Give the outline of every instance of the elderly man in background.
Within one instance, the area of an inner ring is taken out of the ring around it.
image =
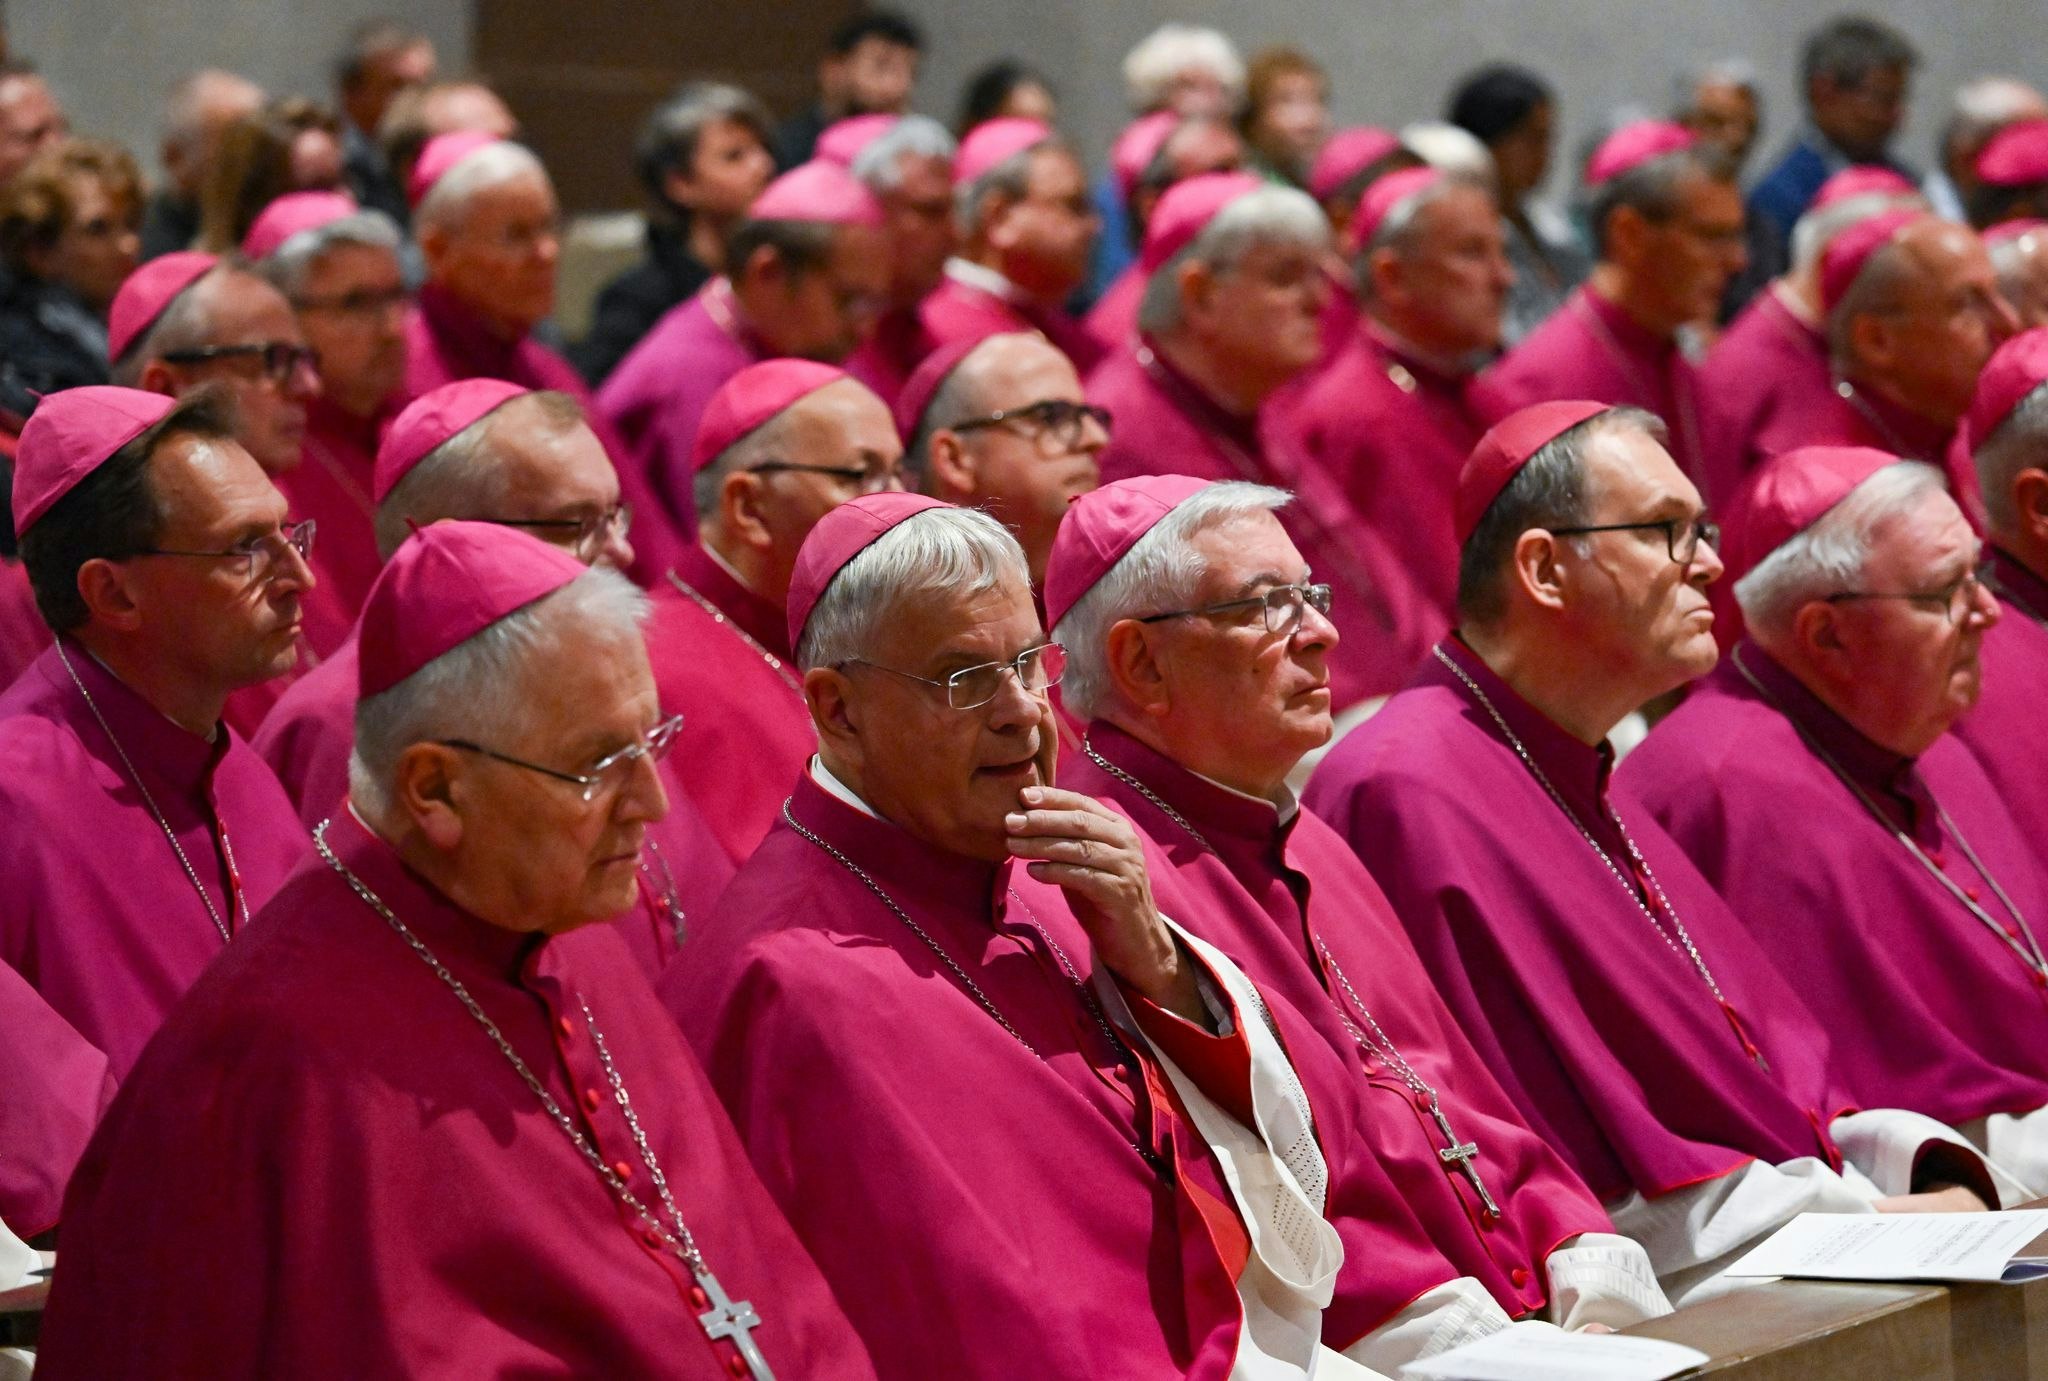
[[[1286,1004],[1261,994],[1221,953],[1171,926],[1154,906],[1140,840],[1120,815],[1051,783],[1057,736],[1047,695],[1062,665],[1037,616],[1021,549],[994,519],[919,496],[876,494],[837,508],[808,537],[794,577],[788,620],[820,746],[767,839],[743,868],[684,962],[664,975],[662,994],[707,1064],[752,1156],[886,1373],[907,1376],[1111,1375],[1126,1378],[1352,1375],[1351,1364],[1317,1342],[1342,1248],[1323,1216],[1326,1184],[1343,1183],[1351,1148],[1295,1142],[1291,1169],[1274,1129],[1310,1112],[1261,1010],[1303,1051],[1315,1042]],[[1057,1279],[1016,1268],[1019,1259],[1060,1261]],[[900,1327],[902,1300],[919,1300],[920,1327]],[[1217,1156],[1239,1167],[1226,1185]]]
[[[2048,838],[2048,773],[2040,769],[2048,757],[2048,723],[2040,713],[2038,691],[2048,683],[2048,330],[2034,329],[2014,337],[1993,354],[1981,376],[1967,425],[1986,514],[1987,561],[1981,577],[2000,601],[2002,616],[1985,634],[1982,655],[1986,668],[1977,704],[1956,723],[1953,734],[1970,749],[2041,859],[2040,841]]]
[[[349,198],[333,193],[306,192],[281,197],[258,216],[243,246],[245,258],[291,303],[321,380],[320,395],[308,401],[302,463],[278,480],[297,516],[318,521],[321,538],[316,570],[330,595],[354,619],[381,564],[373,529],[372,482],[378,441],[400,403],[406,364],[404,313],[409,301],[399,259],[400,231],[381,211],[359,210]]]
[[[1455,596],[1457,557],[1452,501],[1458,470],[1484,428],[1469,395],[1475,369],[1499,345],[1503,307],[1513,278],[1504,253],[1500,215],[1486,185],[1426,168],[1390,173],[1368,188],[1350,227],[1361,317],[1339,352],[1282,411],[1280,425],[1291,446],[1339,486],[1352,510],[1389,545],[1424,594],[1448,618]]]
[[[2004,223],[1985,232],[1983,237],[2001,293],[2013,309],[2018,327],[2029,330],[2048,326],[2048,220],[2023,220]]]
[[[657,584],[648,642],[661,698],[689,715],[674,769],[678,782],[699,803],[732,864],[743,863],[770,828],[794,778],[816,746],[787,632],[786,604],[799,551],[819,520],[858,495],[900,488],[902,448],[888,410],[867,387],[833,366],[806,360],[770,360],[742,370],[711,397],[693,454],[698,543],[681,553]]]
[[[253,116],[263,107],[264,91],[245,77],[218,69],[204,69],[183,79],[170,90],[164,111],[160,154],[167,180],[146,206],[141,233],[141,256],[145,261],[190,248],[198,237],[200,217],[199,194],[209,175],[223,132],[238,120]]]
[[[1053,539],[1072,502],[1097,487],[1100,455],[1108,444],[1112,418],[1087,402],[1070,359],[1037,333],[1009,333],[951,346],[931,356],[914,376],[898,408],[898,428],[905,444],[905,466],[919,478],[924,493],[959,506],[980,508],[1001,522],[1021,544],[1035,591],[1042,589]]]
[[[0,943],[0,958],[123,1079],[169,1009],[275,891],[307,845],[277,779],[221,716],[231,691],[278,676],[293,666],[311,530],[288,524],[285,500],[229,430],[217,396],[184,399],[103,386],[51,394],[24,429],[14,477],[13,514],[38,606],[57,639],[0,698]],[[34,1047],[8,1044],[3,1059],[27,1058]],[[70,1164],[41,1167],[61,1187]]]
[[[1869,1111],[1830,1051],[1830,1033],[1673,840],[1630,795],[1610,788],[1611,732],[1626,713],[1706,672],[1718,655],[1704,589],[1723,570],[1698,495],[1661,443],[1662,424],[1643,411],[1574,400],[1529,408],[1488,432],[1459,476],[1460,624],[1410,685],[1322,760],[1306,800],[1346,838],[1393,904],[1448,1006],[1526,1118],[1599,1195],[1620,1231],[1642,1242],[1675,1304],[1713,1289],[1736,1255],[1798,1213],[1981,1207],[1998,1199],[1979,1157],[1952,1131],[1910,1111]]]
[[[18,60],[0,60],[0,183],[4,183],[23,168],[38,153],[65,138],[69,130],[68,117],[43,78],[31,64]]]
[[[1384,1166],[1416,1223],[1394,1223],[1376,1214],[1335,1219],[1346,1239],[1346,1269],[1324,1324],[1327,1343],[1386,1371],[1522,1316],[1543,1313],[1573,1325],[1631,1323],[1669,1310],[1641,1247],[1617,1236],[1586,1185],[1537,1137],[1459,1033],[1380,891],[1342,840],[1296,800],[1285,779],[1332,734],[1326,656],[1339,635],[1319,609],[1329,588],[1315,584],[1274,513],[1290,496],[1266,486],[1169,476],[1124,480],[1077,501],[1056,543],[1046,596],[1055,634],[1070,651],[1062,703],[1087,726],[1072,785],[1110,804],[1141,830],[1160,903],[1202,937],[1243,956],[1252,974],[1307,1016],[1354,1083],[1359,1120],[1349,1132]],[[1324,1136],[1342,1136],[1324,1109]]]
[[[1585,176],[1592,200],[1587,218],[1599,257],[1587,282],[1485,374],[1482,385],[1490,421],[1540,401],[1586,399],[1641,408],[1662,418],[1674,439],[1673,453],[1689,475],[1697,477],[1718,433],[1718,409],[1700,388],[1694,367],[1681,347],[1681,331],[1716,319],[1723,290],[1745,261],[1742,205],[1732,166],[1717,147],[1702,144],[1688,130],[1667,121],[1639,121],[1625,125],[1602,142],[1587,163]]]
[[[1184,181],[1163,196],[1148,231],[1144,264],[1150,274],[1139,318],[1140,336],[1087,378],[1087,397],[1117,418],[1117,430],[1100,461],[1105,480],[1151,473],[1292,484],[1299,492],[1284,521],[1318,578],[1334,588],[1332,615],[1346,639],[1333,664],[1333,689],[1340,711],[1396,689],[1445,624],[1444,614],[1432,607],[1382,536],[1359,522],[1333,476],[1299,463],[1282,449],[1268,406],[1284,387],[1302,378],[1321,353],[1320,319],[1330,288],[1322,263],[1328,251],[1328,225],[1307,193],[1265,184],[1247,174],[1215,174]]]
[[[2048,102],[2032,85],[2008,76],[1980,76],[1958,85],[1951,99],[1949,115],[1938,140],[1938,164],[1920,183],[1934,212],[1949,220],[1968,221],[1978,186],[1976,163],[1987,143],[2003,128],[2020,120],[2048,117]]]
[[[588,333],[570,349],[571,358],[592,388],[597,388],[666,313],[689,298],[726,266],[726,241],[773,175],[773,160],[767,148],[769,114],[756,97],[739,87],[719,82],[688,82],[646,118],[634,143],[634,168],[653,208],[647,219],[645,259],[608,282],[597,296]]]
[[[1732,547],[1747,638],[1621,766],[1618,777],[1694,862],[1830,1029],[1848,1090],[1860,1103],[1906,1106],[1962,1129],[2001,1171],[2000,1195],[2008,1206],[2048,1193],[2048,1114],[2033,1116],[2048,1103],[2048,961],[2032,927],[2048,923],[2048,871],[1971,754],[1947,732],[1977,700],[1983,637],[2001,614],[1978,575],[1979,543],[1936,469],[1869,448],[1801,447],[1768,461],[1750,486]]]
[[[829,1290],[750,1169],[703,1076],[607,922],[633,904],[641,842],[668,807],[656,766],[677,726],[658,706],[638,628],[645,600],[622,576],[498,524],[447,522],[424,528],[393,555],[364,610],[350,797],[253,931],[180,1008],[89,1149],[67,1201],[63,1260],[43,1330],[39,1370],[58,1378],[159,1372],[245,1378],[478,1369],[498,1374],[554,1368],[591,1376],[873,1376]],[[174,1269],[205,1241],[247,1266],[225,1281]]]
[[[407,194],[407,214],[410,218],[412,176],[424,145],[440,135],[461,132],[480,132],[499,139],[513,139],[519,134],[519,123],[501,97],[480,81],[432,81],[402,88],[393,98],[378,131],[378,139],[393,179]]]
[[[943,282],[945,265],[958,245],[951,191],[956,142],[943,126],[926,116],[907,115],[899,117],[868,117],[876,132],[863,138],[849,165],[851,173],[872,192],[884,211],[890,258],[889,298],[870,335],[846,362],[847,368],[892,406],[908,379],[933,346],[921,318],[922,302]]]
[[[342,120],[343,173],[349,191],[361,206],[381,212],[403,225],[408,209],[404,188],[395,178],[376,135],[395,99],[404,90],[432,82],[438,66],[434,44],[425,34],[389,19],[371,19],[356,27],[334,66],[335,91]]]
[[[960,252],[945,264],[945,281],[926,298],[920,314],[926,331],[935,344],[1023,330],[1039,330],[1066,352],[1083,375],[1101,358],[1101,347],[1084,325],[1067,311],[1067,302],[1083,283],[1099,222],[1088,200],[1085,172],[1074,149],[1050,127],[1037,121],[1012,117],[984,122],[963,139],[954,167],[953,181]]]
[[[599,412],[621,438],[620,477],[623,492],[642,519],[635,576],[651,587],[695,540],[699,516],[692,494],[693,450],[707,403],[726,381],[751,364],[779,357],[796,357],[837,364],[859,348],[886,301],[890,270],[884,210],[871,193],[837,164],[815,160],[777,178],[761,193],[727,244],[727,271],[663,317],[598,391]]]

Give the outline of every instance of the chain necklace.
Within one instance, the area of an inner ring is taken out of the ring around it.
[[[323,820],[312,835],[320,856],[376,914],[380,916],[445,985],[482,1028],[559,1129],[613,1194],[658,1241],[686,1265],[704,1298],[692,1301],[696,1307],[711,1306],[698,1320],[709,1339],[731,1338],[756,1381],[773,1381],[773,1375],[749,1332],[762,1323],[750,1301],[731,1301],[709,1267],[681,1215],[662,1168],[649,1143],[625,1085],[586,1001],[578,999],[607,1079],[641,1159],[658,1193],[668,1223],[662,1222],[605,1161],[461,981],[395,912],[333,852],[325,837],[332,820]]]
[[[1392,1069],[1436,1123],[1447,1144],[1437,1152],[1446,1169],[1461,1174],[1477,1193],[1487,1217],[1498,1219],[1503,1214],[1473,1165],[1479,1151],[1475,1143],[1461,1143],[1442,1109],[1437,1091],[1414,1069],[1365,1004],[1320,934],[1308,925],[1305,911],[1304,923],[1326,968],[1336,979],[1354,1009],[1370,1029],[1370,1035],[1355,1021],[1345,1005],[1332,1000],[1332,1007],[1357,1044]],[[1081,750],[1095,765],[1140,794],[1203,849],[1220,860],[1221,856],[1193,824],[1137,777],[1110,762],[1084,737]]]
[[[1608,813],[1632,861],[1670,923],[1669,931],[1649,907],[1637,885],[1630,882],[1603,847],[1546,776],[1482,688],[1438,645],[1431,650],[1436,659],[1452,672],[1490,717],[1515,754],[1626,892],[1635,906],[1674,954],[1690,963],[1722,1010],[1744,1052],[1762,1070],[1769,1073],[1770,1063],[1748,1034],[1732,1003],[1726,998],[1675,909],[1617,812]]]
[[[795,832],[834,859],[863,884],[892,913],[930,949],[980,1007],[1020,1045],[1043,1063],[1046,1058],[1014,1028],[984,991],[924,928],[870,875],[841,850],[796,820],[790,799],[786,798],[781,809],[782,820]],[[1011,888],[1007,895],[1030,917],[1029,926],[1045,944],[1120,1062],[1138,1063],[1136,1053],[1114,1032],[1101,1006],[1060,945],[1043,926],[1027,903]],[[1134,1149],[1164,1179],[1169,1172],[1165,1163],[1142,1139],[1133,1139]]]
[[[1877,803],[1747,667],[1738,647],[1731,658],[1739,674],[1769,705],[1790,722],[1802,741],[1855,797],[1874,820],[1908,850],[1926,872],[1993,933],[2036,977],[2048,977],[2048,959],[2025,917],[1985,865],[1938,799],[1933,803],[1940,824],[2020,928],[2025,943],[2010,933],[1925,853],[1905,829],[1890,823]]]
[[[155,802],[142,777],[82,681],[59,639],[54,645],[59,658],[95,720],[114,748],[135,787],[164,835],[224,943],[232,941],[232,931],[216,907],[163,813]],[[246,893],[241,885],[226,825],[215,817],[227,873],[232,910],[238,911],[240,924],[246,929],[250,919]]]
[[[667,573],[667,579],[678,591],[696,604],[717,624],[728,629],[759,657],[790,689],[801,697],[803,688],[800,682],[788,669],[784,660],[775,655],[706,597],[684,581],[672,568]]]

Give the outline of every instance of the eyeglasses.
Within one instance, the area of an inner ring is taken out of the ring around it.
[[[588,804],[601,794],[609,796],[623,787],[638,761],[660,762],[671,750],[684,722],[684,715],[678,714],[662,721],[643,735],[638,741],[600,759],[582,773],[565,772],[493,750],[466,739],[436,739],[437,745],[474,753],[581,787],[580,799]]]
[[[484,519],[498,525],[574,535],[565,543],[558,542],[587,564],[593,563],[614,536],[624,537],[631,528],[632,510],[630,505],[621,504],[604,511],[577,518],[549,519]]]
[[[166,362],[176,364],[204,364],[226,359],[258,358],[263,377],[280,386],[289,382],[301,367],[311,368],[314,361],[313,352],[305,346],[278,341],[196,348],[166,353],[161,358]]]
[[[860,659],[852,659],[839,665],[861,665],[946,690],[950,708],[961,711],[977,708],[994,699],[1002,689],[1006,675],[1013,676],[1024,690],[1035,695],[1043,693],[1058,683],[1063,674],[1066,659],[1064,648],[1055,642],[1024,650],[1013,659],[975,665],[952,673],[943,680],[936,680]]]
[[[1088,421],[1093,421],[1106,435],[1112,423],[1112,414],[1107,408],[1049,398],[1017,408],[1002,410],[950,425],[949,430],[962,432],[991,427],[1009,426],[1034,439],[1051,441],[1060,448],[1073,450],[1083,442]]]
[[[857,467],[839,467],[771,460],[748,468],[747,473],[757,474],[776,473],[805,473],[825,475],[854,486],[863,495],[902,490],[904,486],[900,471],[894,468],[873,470]]]
[[[352,316],[369,316],[380,315],[393,309],[410,305],[413,300],[413,294],[402,286],[387,289],[354,291],[333,297],[293,299],[293,306],[300,311],[320,311]]]
[[[305,520],[247,540],[225,550],[210,551],[152,548],[139,552],[137,556],[180,557],[206,559],[235,564],[238,573],[252,583],[267,582],[275,577],[287,551],[295,553],[302,562],[309,559],[316,533],[315,520]]]
[[[1987,582],[1991,571],[1990,562],[1984,562],[1949,584],[1931,591],[1907,592],[1844,591],[1826,595],[1825,602],[1833,603],[1863,600],[1904,600],[1939,607],[1950,624],[1961,625],[1978,603],[1979,594]]]
[[[1318,614],[1328,617],[1333,601],[1332,586],[1324,583],[1312,584],[1302,583],[1277,586],[1261,594],[1185,610],[1165,612],[1140,618],[1137,622],[1150,623],[1185,617],[1209,617],[1257,607],[1262,610],[1265,629],[1270,634],[1290,634],[1302,623],[1304,606],[1314,608]]]
[[[1584,535],[1604,532],[1660,530],[1664,535],[1670,560],[1687,567],[1693,562],[1702,543],[1717,548],[1722,538],[1719,525],[1701,518],[1688,522],[1680,520],[1549,528],[1554,536]]]

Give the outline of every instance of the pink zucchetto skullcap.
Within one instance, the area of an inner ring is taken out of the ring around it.
[[[952,372],[991,337],[981,337],[950,341],[926,356],[908,378],[899,394],[893,411],[898,433],[906,447],[910,444],[927,409]]]
[[[886,214],[874,195],[842,166],[816,158],[788,171],[769,183],[751,205],[747,214],[749,219],[874,226],[883,226]]]
[[[1147,224],[1139,261],[1141,272],[1150,276],[1193,242],[1222,209],[1239,198],[1269,185],[1252,174],[1237,172],[1207,173],[1178,182],[1162,195]]]
[[[352,197],[344,193],[329,191],[304,191],[285,194],[270,202],[257,216],[246,235],[241,247],[243,256],[250,261],[259,261],[268,257],[294,235],[319,228],[356,213],[360,208]]]
[[[1338,130],[1326,141],[1314,160],[1308,180],[1308,191],[1319,201],[1327,201],[1337,195],[1343,184],[1401,147],[1398,137],[1390,131],[1374,126],[1358,126]]]
[[[1625,124],[1603,140],[1587,161],[1584,177],[1588,186],[1597,186],[1657,158],[1694,147],[1697,138],[1688,130],[1672,121],[1642,120]]]
[[[127,444],[170,412],[177,400],[169,396],[112,386],[85,386],[45,395],[24,427],[18,441],[12,481],[12,507],[16,537],[20,537],[61,498]]]
[[[1357,210],[1347,230],[1347,249],[1354,254],[1369,245],[1390,214],[1403,202],[1444,181],[1447,175],[1434,166],[1397,170],[1377,179],[1362,193]]]
[[[177,251],[160,256],[137,267],[121,284],[109,308],[108,360],[120,361],[134,342],[148,331],[174,299],[221,262],[215,255],[188,251]]]
[[[857,157],[869,144],[892,128],[902,117],[892,114],[862,114],[839,120],[824,129],[816,141],[813,158],[850,169]]]
[[[2048,380],[2048,328],[2039,328],[2019,333],[2005,341],[1993,353],[1980,373],[1966,422],[1969,444],[1974,447],[1989,438],[2023,400]]]
[[[472,378],[440,386],[411,402],[393,419],[380,443],[373,468],[372,499],[379,504],[426,455],[503,404],[531,391],[519,385],[496,379]]]
[[[495,135],[479,130],[462,130],[435,136],[423,146],[411,172],[407,188],[408,203],[414,207],[419,206],[436,184],[459,164],[473,154],[496,143],[505,142]]]
[[[1172,111],[1157,111],[1138,118],[1125,126],[1112,145],[1110,153],[1110,168],[1121,197],[1127,204],[1134,193],[1139,179],[1181,122],[1181,117]]]
[[[1509,415],[1484,434],[1462,466],[1457,479],[1455,499],[1456,536],[1461,546],[1468,541],[1495,499],[1529,460],[1541,449],[1571,429],[1611,409],[1609,404],[1583,400],[1563,400],[1535,404]]]
[[[1154,526],[1182,503],[1210,486],[1211,481],[1187,475],[1143,475],[1110,483],[1073,500],[1062,519],[1049,555],[1044,583],[1046,626],[1053,628]]]
[[[828,385],[850,378],[841,368],[805,359],[779,358],[755,363],[732,376],[714,393],[704,408],[691,452],[692,473],[712,463],[732,445],[804,397]]]
[[[500,620],[571,583],[588,570],[576,557],[519,529],[488,522],[445,519],[414,531],[396,550],[371,587],[358,624],[359,696],[366,698],[387,690]]]
[[[2048,181],[2048,118],[2033,118],[2013,122],[1993,134],[1978,154],[1975,169],[1979,182],[1998,187],[2021,187]]]
[[[797,647],[810,614],[838,573],[858,554],[903,521],[929,509],[953,507],[939,500],[911,493],[890,491],[858,497],[832,510],[814,526],[799,548],[785,605],[790,646]]]
[[[961,143],[954,167],[954,185],[958,187],[970,184],[1000,164],[1038,144],[1056,137],[1052,128],[1040,121],[1019,117],[1005,117],[984,122],[969,132]]]
[[[2024,218],[2003,222],[1981,231],[1981,239],[1987,247],[1997,245],[2048,229],[2048,220]]]
[[[1828,243],[1821,257],[1821,298],[1824,311],[1831,313],[1846,295],[1873,255],[1890,243],[1902,230],[1923,218],[1928,213],[1912,210],[1899,210],[1868,217],[1844,230]]]
[[[1922,196],[1920,189],[1906,177],[1890,168],[1873,165],[1856,165],[1844,169],[1830,176],[1821,186],[1808,207],[1809,212],[1854,198],[1877,196],[1892,198]]]
[[[1784,452],[1766,461],[1747,482],[1726,542],[1727,580],[1739,580],[1794,536],[1804,531],[1872,475],[1901,461],[1898,456],[1874,448],[1847,446],[1806,446]]]

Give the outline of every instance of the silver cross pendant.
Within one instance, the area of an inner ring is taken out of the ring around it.
[[[1486,1216],[1497,1219],[1503,1216],[1484,1183],[1474,1163],[1479,1153],[1475,1142],[1460,1143],[1446,1116],[1433,1098],[1429,1110],[1448,1145],[1437,1153],[1447,1169],[1453,1169],[1468,1181],[1482,1202]]]
[[[745,1362],[754,1381],[774,1381],[774,1374],[750,1332],[761,1325],[761,1320],[753,1305],[747,1301],[731,1302],[714,1274],[706,1269],[695,1272],[696,1282],[712,1303],[711,1309],[698,1317],[707,1336],[713,1339],[730,1338]]]

